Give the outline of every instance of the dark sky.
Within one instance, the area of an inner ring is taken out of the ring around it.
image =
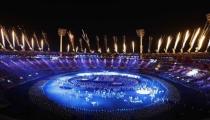
[[[145,28],[147,35],[158,36],[165,34],[173,34],[179,31],[184,31],[189,28],[193,29],[194,28],[204,25],[206,20],[206,13],[210,12],[210,1],[208,0],[189,1],[179,0],[172,1],[172,0],[165,1],[155,0],[146,0],[148,1],[138,0],[141,2],[132,2],[132,0],[129,0],[130,2],[117,1],[113,2],[102,2],[98,0],[98,2],[78,2],[46,1],[36,0],[38,1],[19,2],[9,3],[1,4],[0,11],[0,24],[1,24],[7,27],[18,26],[16,25],[24,26],[24,29],[34,31],[43,31],[47,32],[49,37],[53,42],[57,43],[57,28],[62,27],[70,29],[75,33],[79,35],[82,28],[86,30],[89,34],[94,35],[98,34],[100,35],[107,34],[111,36],[114,35],[121,35],[125,34],[129,36],[136,37],[135,29],[139,28]]]

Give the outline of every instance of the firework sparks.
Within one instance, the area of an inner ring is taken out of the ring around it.
[[[5,49],[5,41],[3,28],[1,28],[1,34],[2,40],[2,44],[4,47]]]
[[[32,37],[31,42],[32,50],[34,50],[34,39]]]
[[[25,50],[25,37],[23,33],[22,34],[22,43],[21,47],[24,52]]]
[[[69,37],[72,48],[72,49],[75,53],[74,40],[74,36],[71,32],[70,30],[68,33],[68,37]]]
[[[156,52],[159,53],[161,46],[162,42],[162,38],[159,38],[158,42],[158,46]]]
[[[13,43],[13,47],[14,49],[16,45],[15,44],[15,33],[13,29],[12,32],[12,39]]]
[[[41,48],[43,52],[44,49],[44,40],[42,38],[41,43]]]
[[[123,53],[126,53],[126,38],[127,37],[123,36]]]
[[[207,52],[210,46],[210,40],[209,38],[208,44],[206,48],[205,52]]]
[[[85,41],[87,45],[89,50],[91,51],[90,45],[90,41],[87,35],[84,31],[83,29],[82,32],[82,36]]]
[[[190,48],[188,50],[189,53],[193,47],[198,36],[200,32],[200,28],[198,28],[195,33],[194,35],[193,33],[193,36],[190,42]]]
[[[109,47],[108,49],[107,47],[107,53],[111,52],[110,51]]]
[[[41,48],[40,45],[38,41],[38,39],[35,33],[34,32],[33,37],[36,42],[38,48],[41,52]]]
[[[190,33],[188,29],[185,34],[184,41],[183,39],[183,44],[181,50],[180,49],[181,53],[182,53],[186,43],[190,35]]]
[[[206,36],[205,35],[201,35],[199,39],[197,47],[196,46],[196,51],[194,52],[197,52],[201,49]]]
[[[135,43],[136,42],[132,41],[132,48],[133,54],[135,51]]]
[[[99,42],[100,40],[98,36],[96,36],[97,44],[97,50],[99,53],[100,46]]]
[[[117,38],[114,36],[113,37],[114,43],[114,50],[117,54],[118,52]]]
[[[176,39],[175,44],[173,49],[173,53],[175,53],[175,51],[179,42],[181,37],[181,33],[179,32],[176,37]]]
[[[81,51],[83,51],[82,39],[81,38],[79,39],[80,47]]]
[[[168,51],[168,49],[172,40],[170,35],[169,37],[168,35],[167,42],[165,50],[165,53],[169,52]]]
[[[70,45],[68,43],[67,48],[67,52],[71,51],[70,50]]]

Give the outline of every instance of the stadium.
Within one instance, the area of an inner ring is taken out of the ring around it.
[[[59,41],[59,45],[55,45],[60,51],[55,51],[49,42],[48,33],[38,32],[42,34],[31,33],[18,28],[10,28],[0,25],[0,119],[11,120],[66,120],[70,119],[79,120],[132,120],[147,119],[145,120],[169,119],[173,120],[178,119],[210,119],[210,113],[210,55],[209,51],[210,43],[210,14],[206,14],[206,23],[201,27],[191,29],[171,34],[166,36],[159,35],[157,39],[150,36],[148,37],[144,29],[136,29],[136,35],[137,39],[130,40],[126,35],[118,36],[117,35],[111,36],[107,35],[90,37],[85,29],[81,29],[80,34],[76,35],[69,29],[63,28],[58,28],[57,35]]]

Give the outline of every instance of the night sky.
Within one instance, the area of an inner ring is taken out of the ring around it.
[[[32,32],[32,31],[39,32],[44,31],[48,34],[48,38],[53,49],[57,50],[58,42],[57,29],[61,27],[69,29],[74,33],[77,38],[81,36],[81,29],[84,29],[89,35],[92,39],[92,43],[94,43],[95,35],[103,37],[104,33],[108,35],[109,41],[113,41],[111,39],[112,35],[116,35],[120,37],[123,35],[127,35],[128,41],[132,39],[137,39],[135,30],[138,28],[144,28],[146,32],[145,42],[147,42],[147,36],[154,36],[154,38],[159,37],[162,35],[176,34],[179,31],[186,31],[186,29],[192,29],[205,24],[206,18],[206,14],[210,12],[210,0],[200,0],[196,2],[192,1],[185,2],[180,0],[172,1],[168,0],[168,2],[164,1],[147,0],[146,2],[141,0],[143,3],[135,2],[125,2],[121,1],[111,2],[70,2],[63,2],[59,1],[57,2],[51,1],[45,2],[37,0],[37,1],[20,2],[16,2],[12,4],[9,3],[1,4],[0,11],[0,24],[6,27],[21,26],[27,31]]]

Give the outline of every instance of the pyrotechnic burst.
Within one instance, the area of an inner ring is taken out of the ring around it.
[[[114,50],[117,54],[118,52],[118,48],[117,41],[117,37],[115,36],[113,36],[114,44]]]
[[[46,33],[42,32],[42,34],[44,42],[47,46],[47,50],[50,51],[50,46],[47,40],[47,36]]]
[[[149,42],[148,49],[148,53],[152,52],[151,51],[151,47],[152,39],[153,39],[150,35],[149,37]]]
[[[35,33],[33,35],[34,40],[35,39],[37,46],[40,52],[41,50],[41,48],[37,37]]]
[[[179,32],[176,37],[176,39],[175,44],[173,49],[173,53],[175,53],[176,49],[181,37],[181,33]]]
[[[168,49],[172,40],[170,35],[169,37],[168,35],[167,42],[165,50],[165,53],[169,52],[168,51]]]
[[[26,43],[27,44],[29,49],[32,50],[32,48],[29,41],[27,36],[24,34],[24,40],[23,38],[25,44]]]
[[[79,39],[80,47],[81,51],[83,51],[82,39],[81,38]]]
[[[77,45],[75,51],[78,52],[78,48],[79,49]]]
[[[135,51],[135,43],[136,42],[132,41],[132,48],[133,54]]]
[[[74,51],[75,53],[74,40],[74,36],[71,32],[70,30],[68,33],[68,37],[69,37],[72,49],[72,51]]]
[[[31,41],[31,45],[33,51],[34,49],[34,39],[32,37]]]
[[[191,50],[193,47],[198,36],[200,32],[200,28],[198,28],[195,33],[194,32],[191,40],[190,43],[190,49],[189,47],[188,52],[191,52]]]
[[[182,47],[180,51],[181,51],[182,54],[183,52],[183,50],[188,39],[190,35],[190,33],[188,29],[185,34],[183,42]]]
[[[10,41],[8,36],[4,28],[2,26],[1,30],[2,42],[2,43],[5,49],[6,49],[6,46],[5,39],[9,45],[9,46],[13,51],[14,49],[14,48],[11,42]]]
[[[71,51],[70,50],[70,45],[68,43],[67,48],[67,52]]]
[[[3,28],[1,28],[1,32],[2,44],[5,49],[6,45],[5,47],[5,41]]]
[[[123,36],[123,53],[126,53],[126,38],[127,37]]]
[[[99,40],[100,42],[99,36],[96,36],[97,44],[97,51],[100,52],[100,47]]]
[[[108,51],[107,44],[107,37],[108,36],[104,35],[104,39],[105,49],[106,53]]]
[[[25,51],[25,37],[23,33],[22,34],[22,43],[21,47],[22,51]]]
[[[205,51],[206,52],[207,52],[210,46],[210,39],[209,39],[207,47]]]
[[[110,49],[108,47],[107,49],[107,53],[110,53]]]
[[[163,37],[159,38],[158,42],[158,46],[156,50],[157,53],[159,53],[162,42],[162,38]]]
[[[12,32],[12,38],[13,46],[14,50],[16,45],[15,44],[15,33],[13,29]]]
[[[195,52],[197,52],[201,49],[203,44],[206,37],[207,32],[209,28],[207,23],[206,23],[199,38],[198,41],[198,42]]]
[[[84,31],[83,29],[82,32],[82,36],[86,43],[88,47],[89,51],[91,51],[90,45],[90,41],[87,35]]]
[[[196,46],[196,51],[194,52],[197,52],[201,49],[206,36],[205,35],[201,35],[199,39],[197,47]]]
[[[43,52],[44,49],[44,40],[42,38],[41,43],[41,48]]]

